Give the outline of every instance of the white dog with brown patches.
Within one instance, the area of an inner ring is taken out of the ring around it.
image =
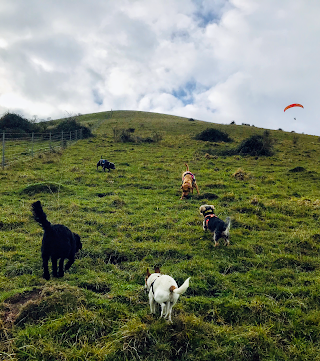
[[[169,322],[172,322],[171,316],[172,308],[176,303],[180,295],[184,293],[189,286],[189,281],[190,277],[178,288],[176,281],[170,276],[161,274],[159,268],[155,266],[155,273],[150,273],[148,268],[145,280],[145,287],[149,294],[149,298],[150,310],[152,314],[156,314],[156,303],[161,304],[161,313],[160,317],[168,318]]]

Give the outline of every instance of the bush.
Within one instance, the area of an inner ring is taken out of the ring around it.
[[[40,130],[40,127],[36,124],[31,123],[30,121],[17,114],[13,113],[7,113],[1,117],[0,122],[0,131],[3,132],[7,132],[22,133],[26,134],[27,133],[36,132]]]
[[[83,126],[77,121],[75,117],[71,117],[62,121],[58,124],[54,130],[57,131],[64,132],[68,132],[72,131],[81,130],[82,132],[82,138],[88,138],[93,136],[90,129],[85,126]]]
[[[270,132],[266,131],[261,135],[253,135],[242,142],[237,149],[237,154],[256,156],[269,156],[273,154],[273,141],[270,136]]]
[[[232,140],[227,133],[224,132],[214,128],[208,128],[203,131],[195,136],[195,139],[198,140],[214,142],[231,142]]]
[[[114,141],[116,142],[129,143],[155,143],[160,141],[164,138],[162,136],[159,132],[155,132],[150,136],[144,138],[142,137],[133,135],[136,129],[132,128],[124,129],[113,128]]]

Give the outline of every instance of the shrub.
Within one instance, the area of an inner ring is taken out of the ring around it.
[[[224,132],[214,128],[208,128],[203,131],[195,136],[195,139],[198,140],[214,142],[231,142],[232,140],[227,133]]]
[[[162,140],[162,135],[158,132],[157,131],[152,134],[152,136],[145,137],[145,138],[139,136],[135,136],[132,134],[136,131],[135,130],[134,128],[123,129],[113,128],[114,141],[116,142],[129,143],[153,143],[158,142]]]
[[[296,167],[292,169],[289,170],[289,172],[296,173],[300,172],[304,172],[307,170],[303,167],[300,166]]]
[[[40,127],[36,124],[31,123],[30,121],[17,114],[13,113],[7,113],[1,117],[0,122],[0,131],[3,132],[3,131],[13,133],[27,133],[40,131]]]
[[[273,141],[270,136],[270,132],[269,131],[265,131],[262,135],[253,135],[246,139],[241,143],[237,149],[237,153],[245,155],[258,156],[271,156],[273,153]]]
[[[82,132],[82,138],[88,138],[93,136],[90,129],[80,124],[75,117],[71,117],[62,121],[55,127],[55,131],[66,132],[74,131],[79,130]]]

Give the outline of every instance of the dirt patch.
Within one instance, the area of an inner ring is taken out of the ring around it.
[[[204,194],[197,195],[198,200],[199,199],[203,199],[214,200],[219,198],[219,196],[213,193],[202,193]]]
[[[15,322],[21,310],[27,303],[36,301],[36,300],[40,299],[42,295],[42,291],[39,289],[34,289],[34,290],[21,293],[13,296],[6,300],[1,306],[2,311],[1,316],[2,322],[5,329],[11,329]]]
[[[42,183],[36,183],[28,185],[19,192],[22,194],[26,194],[32,196],[39,193],[48,193],[52,194],[54,193],[58,193],[63,190],[65,190],[65,187],[60,184],[56,183],[49,182],[46,182]]]
[[[251,176],[251,175],[247,173],[247,172],[240,168],[232,175],[235,179],[240,180],[247,180],[252,177]]]

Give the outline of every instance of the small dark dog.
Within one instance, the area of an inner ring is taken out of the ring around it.
[[[110,169],[116,169],[115,164],[108,161],[109,160],[102,159],[102,155],[101,158],[98,162],[97,165],[97,169],[98,171],[98,167],[101,166],[105,172],[105,168],[106,170],[107,168],[110,173]]]
[[[231,218],[227,217],[225,222],[218,218],[214,213],[215,207],[212,205],[203,205],[199,207],[200,214],[204,216],[203,227],[204,232],[209,229],[213,236],[214,245],[215,247],[219,245],[218,242],[219,238],[223,237],[226,245],[229,245],[229,234],[231,223]]]
[[[50,280],[50,275],[48,267],[48,262],[51,257],[53,277],[64,277],[64,259],[69,259],[65,266],[65,270],[68,270],[75,261],[75,255],[78,250],[82,249],[82,244],[80,240],[80,236],[78,234],[74,233],[67,227],[59,224],[53,225],[48,221],[46,215],[43,210],[40,201],[37,201],[32,204],[32,210],[35,220],[41,225],[44,230],[44,234],[42,242],[41,253],[42,251],[43,267],[44,271],[43,276],[46,280]],[[59,258],[59,272],[57,272],[57,262]]]

